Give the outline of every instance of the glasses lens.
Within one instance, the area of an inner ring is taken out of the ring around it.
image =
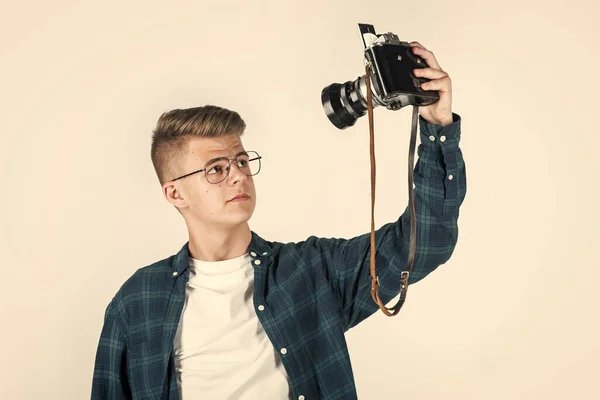
[[[237,157],[237,167],[248,176],[256,175],[260,170],[261,165],[260,158],[256,152],[250,151],[247,154],[243,154]],[[218,183],[226,179],[228,173],[229,163],[227,159],[223,158],[216,161],[207,166],[205,171],[207,179],[210,183]]]
[[[205,172],[207,179],[210,183],[216,183],[220,182],[225,179],[227,175],[227,171],[229,164],[227,159],[220,159],[212,163],[207,166]]]
[[[237,165],[239,169],[247,175],[251,176],[255,175],[259,172],[260,168],[260,158],[256,152],[249,151],[247,154],[241,155],[237,158]]]

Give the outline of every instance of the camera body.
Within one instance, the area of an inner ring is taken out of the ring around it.
[[[408,42],[400,41],[397,35],[389,32],[377,35],[373,25],[359,23],[359,30],[364,46],[364,58],[365,66],[371,65],[371,73],[369,77],[372,83],[373,107],[382,106],[392,110],[398,110],[409,105],[427,106],[439,101],[439,92],[423,90],[420,85],[430,79],[414,76],[413,69],[429,67],[423,59],[413,53],[412,48]],[[344,129],[355,124],[356,120],[367,113],[367,89],[366,75],[362,75],[353,81],[348,81],[343,84],[333,83],[322,90],[321,99],[324,110],[332,123],[340,129]]]

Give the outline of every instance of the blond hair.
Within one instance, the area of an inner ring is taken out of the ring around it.
[[[235,134],[242,136],[246,126],[245,122],[237,112],[213,105],[183,109],[176,109],[163,113],[158,120],[152,136],[151,159],[158,178],[161,185],[170,180],[175,178],[174,174],[176,170],[173,161],[185,154],[190,139],[194,137],[217,137]]]

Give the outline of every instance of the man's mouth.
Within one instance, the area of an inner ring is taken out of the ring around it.
[[[231,199],[228,201],[244,201],[249,199],[249,196],[245,194],[240,194]]]

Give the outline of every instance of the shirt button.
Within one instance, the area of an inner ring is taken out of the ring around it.
[[[298,397],[298,400],[305,400],[305,396],[301,395]]]
[[[445,136],[441,136],[440,139],[441,142],[445,142],[446,138]]]
[[[430,136],[429,137],[430,142],[431,141],[435,141],[435,137],[432,135]]]
[[[281,351],[281,354],[286,354],[287,353],[287,349],[285,348],[283,348],[279,351]]]
[[[258,308],[261,312],[262,311],[265,309],[264,305],[259,305]]]
[[[261,263],[261,261],[260,260],[256,260],[254,261],[255,265],[260,265]]]
[[[174,271],[173,274],[173,276],[177,276],[178,275],[177,271]]]
[[[252,257],[256,257],[258,255],[254,252],[252,252],[250,253]]]
[[[453,175],[449,175],[448,178],[450,180],[454,179],[453,178]]]

